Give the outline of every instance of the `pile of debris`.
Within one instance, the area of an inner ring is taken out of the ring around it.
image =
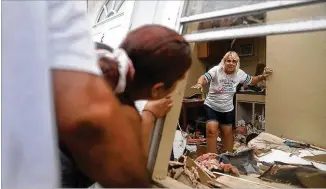
[[[205,139],[196,138],[196,140],[188,139],[188,144],[196,146],[191,153],[185,153],[175,161],[171,161],[169,167],[169,176],[194,188],[239,187],[263,187],[272,188],[271,185],[284,184],[284,187],[288,186],[316,188],[326,188],[326,150],[307,144],[286,139],[283,139],[265,132],[252,133],[243,135],[245,138],[241,144],[241,148],[239,147],[232,153],[205,153]],[[240,127],[237,134],[242,134],[243,132]],[[186,146],[185,152],[188,152]]]

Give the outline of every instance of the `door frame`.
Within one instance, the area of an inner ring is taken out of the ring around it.
[[[113,16],[105,19],[97,23],[96,23],[100,16],[102,12],[102,7],[110,0],[107,0],[102,3],[102,5],[97,12],[97,15],[95,20],[93,20],[92,27],[92,37],[99,34],[102,36],[101,38],[105,37],[105,32],[110,31],[108,30],[113,29],[116,27],[120,24],[123,30],[124,31],[128,32],[131,26],[132,19],[132,15],[134,10],[135,0],[125,0],[126,6],[124,11]]]

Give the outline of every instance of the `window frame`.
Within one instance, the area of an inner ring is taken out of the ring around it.
[[[104,10],[107,9],[106,6],[109,2],[110,1],[114,1],[115,4],[117,0],[106,0],[102,5],[97,16],[95,20],[95,25],[94,23],[93,28],[97,27],[97,26],[101,25],[106,22],[110,20],[112,20],[116,18],[124,15],[124,12],[122,12],[120,13],[115,11],[115,13],[114,14],[109,16],[110,17],[105,18],[101,21],[99,21],[100,18]],[[122,2],[120,7],[118,10],[119,12],[119,9],[121,8],[123,3],[126,3],[127,0],[121,0],[124,2]]]
[[[282,34],[298,33],[315,31],[326,30],[326,17],[325,19],[315,20],[313,19],[296,22],[288,22],[284,23],[270,24],[255,26],[236,28],[216,30],[201,32],[192,34],[188,34],[184,35],[187,41],[192,42],[204,41],[219,40],[235,38],[244,38],[253,37],[266,36]]]
[[[292,1],[286,0],[288,1],[282,0],[278,0],[276,1],[272,1],[243,6],[220,10],[204,13],[202,13],[190,16],[181,17],[180,20],[181,24],[185,24],[185,23],[201,21],[211,19],[219,18],[229,16],[239,15],[243,14],[252,13],[256,13],[260,11],[267,11],[286,8],[293,7],[293,6],[306,5],[321,2],[318,0],[290,0]]]
[[[284,34],[306,32],[325,30],[326,28],[326,17],[321,19],[304,19],[295,22],[291,21],[278,23],[274,24],[269,24],[250,26],[240,27],[227,29],[221,29],[206,31],[198,31],[197,33],[185,34],[184,37],[190,42],[202,41],[217,40],[229,39],[234,38],[240,38],[271,35]],[[287,8],[313,4],[324,3],[324,1],[318,0],[305,0],[285,1],[280,0],[276,1],[273,1],[238,7],[194,15],[193,16],[183,17],[180,18],[181,26],[185,24],[190,23],[206,20],[226,17],[231,16],[240,16],[244,14],[253,13],[258,13],[262,11],[278,10]]]

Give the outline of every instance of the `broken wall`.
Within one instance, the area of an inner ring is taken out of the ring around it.
[[[274,72],[273,76],[268,80],[268,84],[266,99],[266,128],[267,132],[277,135],[314,144],[322,147],[326,147],[326,73],[326,30],[317,32],[268,36],[266,41],[267,53],[266,62],[268,67],[273,68]],[[318,16],[326,13],[326,3],[313,5],[283,10],[273,11],[267,14],[267,22],[273,22],[288,19],[295,19],[299,17],[307,17]]]

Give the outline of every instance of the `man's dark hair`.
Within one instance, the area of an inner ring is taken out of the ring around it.
[[[170,88],[176,81],[182,78],[191,65],[191,52],[189,43],[178,33],[166,27],[159,25],[145,25],[130,32],[119,47],[125,50],[132,61],[136,72],[134,77],[133,84],[139,88],[151,87],[155,83],[163,82],[166,88]]]
[[[137,88],[146,88],[151,87],[156,83],[163,82],[165,88],[169,88],[178,80],[182,78],[191,65],[191,52],[189,43],[178,33],[166,27],[158,25],[146,25],[129,32],[128,34],[119,47],[125,50],[132,62],[135,69],[135,74],[133,80],[130,81],[132,86],[137,86]],[[103,43],[95,42],[96,49],[104,49],[112,52],[114,49]],[[115,60],[108,59],[108,64],[117,63]],[[101,68],[103,70],[109,70]]]
[[[95,48],[98,49],[103,49],[107,50],[111,52],[114,51],[112,50],[114,49],[109,46],[105,44],[99,42],[95,42]]]

